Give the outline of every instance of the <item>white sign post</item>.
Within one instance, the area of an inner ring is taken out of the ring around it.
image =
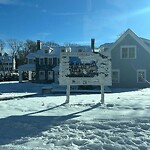
[[[62,85],[67,85],[66,95],[67,95],[66,103],[69,103],[70,87],[70,85],[101,85],[101,103],[104,103],[104,86],[108,86],[112,84],[111,75],[111,60],[109,55],[106,55],[104,52],[103,54],[90,52],[81,52],[83,51],[73,52],[69,51],[67,52],[61,52],[60,57],[59,77],[59,84]]]
[[[104,85],[101,85],[101,103],[104,104]]]
[[[64,103],[69,103],[70,99],[70,85],[71,84],[67,83],[66,96],[66,102]]]

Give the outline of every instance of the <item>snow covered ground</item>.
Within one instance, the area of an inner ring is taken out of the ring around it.
[[[65,95],[42,95],[38,94],[31,97],[24,97],[18,98],[18,96],[33,94],[37,92],[40,93],[41,87],[44,85],[30,83],[6,82],[4,83],[0,82],[0,93],[1,91],[0,99],[11,96],[13,95],[14,99],[5,101],[0,101],[0,150],[150,150],[150,88],[123,92],[107,93],[105,95],[105,105],[100,105],[100,94],[71,95],[70,100],[70,104],[64,104],[66,98]]]

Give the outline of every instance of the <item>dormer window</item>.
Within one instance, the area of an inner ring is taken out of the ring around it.
[[[45,50],[45,54],[48,54],[49,52],[49,50]]]
[[[51,53],[53,50],[53,49],[48,47],[44,47],[43,49],[45,54]]]
[[[136,59],[136,46],[131,46],[133,45],[129,46],[131,45],[127,46],[121,46],[121,54],[120,52],[121,56],[120,55],[121,59]]]

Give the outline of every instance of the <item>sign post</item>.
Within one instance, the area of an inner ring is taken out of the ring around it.
[[[70,89],[70,85],[85,85],[83,86],[90,85],[101,85],[101,103],[104,104],[104,86],[108,86],[112,84],[111,73],[111,60],[110,56],[104,53],[85,52],[81,50],[80,50],[76,52],[71,52],[71,48],[70,50],[65,52],[61,52],[60,57],[59,77],[59,84],[62,85],[67,85],[66,94],[66,103],[69,103]]]
[[[70,84],[67,84],[66,95],[66,102],[64,103],[69,103],[70,99]]]
[[[104,85],[102,83],[101,88],[101,103],[104,104]]]

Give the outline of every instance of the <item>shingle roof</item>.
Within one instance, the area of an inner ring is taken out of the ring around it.
[[[50,47],[45,48],[45,47],[40,50],[36,51],[35,53],[31,53],[27,55],[27,58],[44,57],[46,57],[50,56],[48,57],[52,56],[56,56],[57,57],[58,55],[58,58],[60,54],[62,49],[66,49],[66,47],[62,46],[57,46],[53,47],[49,48]],[[90,46],[71,46],[70,49],[71,47],[71,51],[76,52],[80,49],[84,50],[82,51],[91,52],[92,51]],[[45,53],[45,50],[50,50],[50,53]]]

